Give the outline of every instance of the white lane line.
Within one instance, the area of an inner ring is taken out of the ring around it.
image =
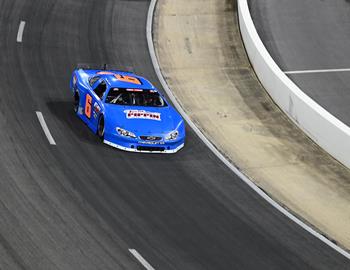
[[[22,42],[23,34],[26,22],[25,21],[21,21],[19,25],[17,36],[17,42],[21,43]]]
[[[143,266],[148,270],[155,270],[139,253],[134,249],[129,249],[129,251]]]
[[[236,167],[227,159],[223,155],[211,142],[194,123],[183,109],[170,89],[164,78],[160,68],[153,43],[152,32],[154,10],[158,0],[151,0],[148,12],[146,32],[149,51],[156,74],[164,89],[175,106],[192,129],[207,146],[226,166],[244,181],[247,185],[264,199],[272,206],[305,230],[350,260],[350,254],[348,252],[331,241],[314,229],[295,216],[290,212],[275,201],[268,195],[264,192],[251,180]]]
[[[302,70],[290,71],[286,71],[283,73],[288,74],[304,74],[321,73],[326,73],[343,72],[349,72],[350,70],[350,68],[344,68],[342,69],[328,69],[310,70]]]
[[[56,143],[51,134],[46,123],[42,113],[38,111],[36,111],[36,114],[43,130],[48,140],[51,145],[56,145]]]

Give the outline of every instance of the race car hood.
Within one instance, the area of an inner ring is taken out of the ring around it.
[[[182,121],[183,121],[181,117],[173,108],[169,106],[165,107],[145,107],[127,106],[123,106],[111,104],[105,104],[105,112],[106,123],[110,128],[114,129],[118,127],[125,129],[134,133],[138,135],[159,134],[166,134],[178,128]]]

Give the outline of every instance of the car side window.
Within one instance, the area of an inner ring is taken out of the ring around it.
[[[107,88],[105,81],[100,81],[102,82],[98,84],[94,90],[94,91],[99,98],[102,99],[103,96]]]
[[[89,83],[91,87],[101,78],[98,76],[96,76],[91,78],[90,77],[89,82]]]

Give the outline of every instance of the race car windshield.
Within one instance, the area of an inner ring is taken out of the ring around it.
[[[150,90],[134,89],[111,88],[106,98],[106,103],[119,105],[130,106],[134,106],[157,107],[163,107],[167,106],[167,105],[163,98],[159,94],[158,92]]]

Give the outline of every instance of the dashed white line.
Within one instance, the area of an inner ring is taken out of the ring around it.
[[[129,251],[147,270],[155,270],[139,253],[134,249],[129,249]]]
[[[17,42],[21,43],[23,38],[23,34],[26,22],[25,21],[21,21],[19,25],[17,36]]]
[[[309,70],[304,70],[286,71],[283,73],[287,74],[304,74],[321,73],[326,73],[343,72],[349,72],[350,70],[350,68],[345,68],[341,69],[327,69]]]
[[[40,111],[36,111],[36,114],[43,130],[48,140],[51,145],[56,145],[56,143],[51,134],[46,123],[42,113]]]

